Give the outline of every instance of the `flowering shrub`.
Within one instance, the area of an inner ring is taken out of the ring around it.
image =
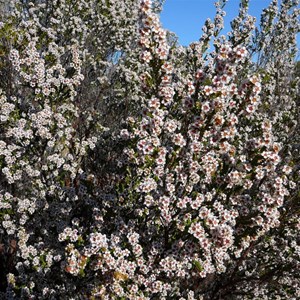
[[[201,39],[187,47],[177,45],[170,34],[161,27],[157,12],[162,1],[138,1],[82,0],[74,3],[68,0],[27,2],[16,0],[5,8],[6,17],[0,24],[1,51],[0,67],[3,80],[0,84],[0,165],[2,176],[0,182],[0,292],[3,299],[295,299],[300,296],[299,259],[299,135],[298,80],[295,67],[297,20],[299,13],[296,1],[283,0],[280,6],[275,0],[264,10],[259,28],[255,28],[255,19],[247,14],[248,0],[241,1],[239,15],[232,22],[232,30],[227,37],[222,35],[225,0],[216,1],[216,18],[206,21]]]

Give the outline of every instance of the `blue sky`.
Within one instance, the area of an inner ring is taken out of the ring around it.
[[[214,0],[166,0],[161,15],[161,20],[163,27],[175,33],[179,38],[179,43],[186,46],[193,41],[197,41],[202,33],[201,29],[205,21],[208,17],[213,19],[215,14]],[[225,21],[225,28],[222,33],[226,34],[230,29],[230,22],[238,13],[240,0],[228,0],[225,7],[226,14]],[[257,22],[259,23],[261,11],[268,6],[271,0],[250,0],[249,13],[257,18]],[[298,37],[298,46],[299,44],[299,35]]]

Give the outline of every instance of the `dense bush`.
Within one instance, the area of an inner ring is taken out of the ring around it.
[[[248,14],[249,0],[241,0],[239,14],[232,22],[232,31],[226,36],[222,35],[225,0],[216,1],[216,17],[206,20],[200,40],[186,47],[178,45],[174,36],[161,27],[158,14],[163,1],[114,0],[40,0],[28,1],[14,0],[1,5],[2,17],[0,24],[0,170],[0,294],[3,299],[294,299],[300,298],[299,191],[299,65],[295,61],[297,53],[296,36],[299,30],[297,0],[272,1],[262,14],[259,28],[255,26],[255,18]]]

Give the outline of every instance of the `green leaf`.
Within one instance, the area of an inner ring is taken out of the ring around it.
[[[192,264],[194,265],[199,272],[203,271],[204,268],[203,267],[200,263],[199,261],[195,260],[194,260]]]

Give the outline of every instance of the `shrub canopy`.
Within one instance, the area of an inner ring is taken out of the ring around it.
[[[175,36],[161,27],[159,16],[163,1],[139,0],[114,1],[110,0],[39,0],[29,1],[14,0],[1,2],[0,41],[0,296],[4,299],[296,299],[300,297],[299,258],[299,94],[299,63],[295,59],[297,54],[296,35],[299,30],[299,9],[295,0],[272,1],[262,14],[259,27],[255,27],[255,18],[248,14],[249,0],[241,0],[238,15],[231,23],[231,31],[227,36],[221,35],[226,0],[217,0],[215,17],[204,22],[202,37],[187,47],[178,46]]]

